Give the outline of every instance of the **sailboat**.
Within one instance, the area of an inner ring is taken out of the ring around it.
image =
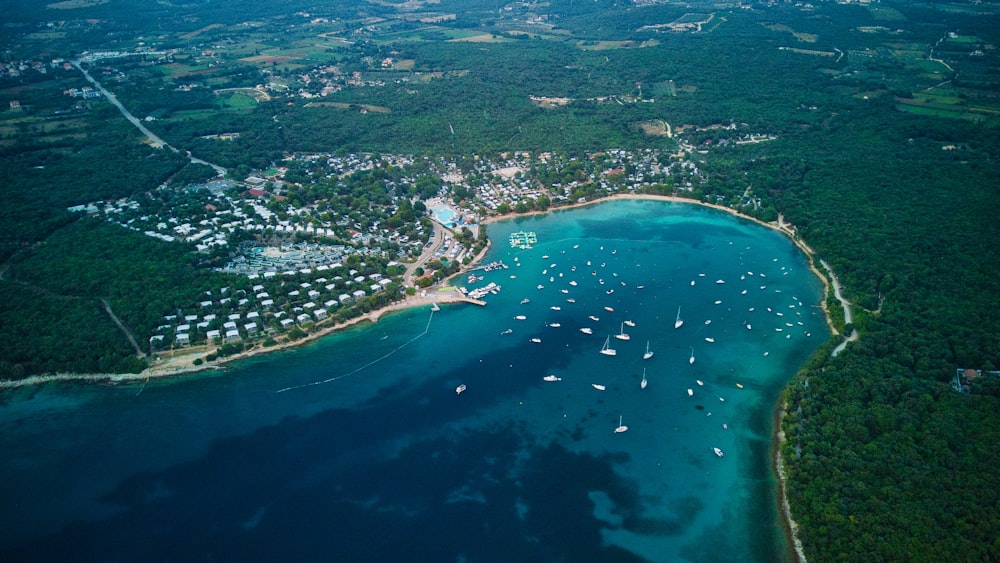
[[[615,356],[617,353],[617,351],[609,346],[610,338],[610,334],[606,339],[606,340],[600,352],[602,354],[610,356]]]
[[[649,359],[653,356],[654,353],[650,350],[649,345],[649,341],[647,341],[647,344],[645,353],[643,354],[643,358],[644,360]]]
[[[630,340],[630,335],[624,332],[624,323],[622,323],[620,331],[620,333],[615,335],[616,338],[621,340],[626,341]]]
[[[693,352],[693,347],[691,350],[691,354],[689,360],[689,364],[693,364],[695,361],[694,353]]]
[[[641,389],[645,389],[647,387],[646,370],[644,369],[643,373],[643,377],[640,384]]]
[[[622,424],[622,416],[620,416],[619,426],[613,431],[616,433],[622,433],[628,430],[628,427]]]
[[[676,330],[677,329],[679,328],[683,325],[683,321],[680,317],[680,307],[678,307],[678,309],[674,325]]]

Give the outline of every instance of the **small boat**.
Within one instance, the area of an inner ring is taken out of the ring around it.
[[[547,326],[554,328],[557,328],[561,327],[561,324],[557,322],[553,323],[551,323]]]
[[[743,389],[745,387],[740,383],[736,383],[736,385],[739,389]]]
[[[600,391],[603,391],[607,388],[603,385],[599,384],[592,384],[592,387]]]
[[[647,340],[647,344],[645,353],[643,354],[643,358],[644,360],[649,359],[652,357],[654,353],[650,350],[649,343]]]
[[[635,327],[636,325],[634,321],[629,320],[625,320],[624,323],[624,325],[632,327]]]
[[[693,348],[692,348],[690,357],[689,358],[689,364],[693,364],[695,361],[695,357],[693,353]]]
[[[702,380],[696,380],[697,385],[701,386],[705,385],[704,384]]]
[[[568,283],[572,286],[577,286],[577,282],[575,281],[571,281]]]
[[[541,339],[536,337],[532,338],[529,340],[534,343],[541,343]]]
[[[591,328],[587,327],[583,327],[579,329],[580,331],[581,332],[585,334],[593,334],[593,330]]]
[[[689,389],[688,387],[687,392],[689,396],[693,396],[693,391],[690,387]]]
[[[647,381],[645,368],[643,372],[643,377],[640,384],[641,389],[645,389],[647,386],[648,382]]]
[[[620,419],[618,427],[613,431],[616,433],[622,433],[628,430],[628,427],[622,424],[622,418],[620,415]]]
[[[620,331],[620,333],[615,335],[616,338],[620,340],[626,341],[630,340],[630,335],[624,332],[624,323],[622,323]]]
[[[561,381],[561,378],[550,374],[551,375],[546,375],[543,379],[544,381],[551,382]]]
[[[576,300],[573,298],[567,298],[566,301],[568,303],[576,303]]]
[[[705,337],[705,341],[710,343],[714,343],[715,341],[715,339],[711,337]]]
[[[518,315],[514,317],[517,320],[525,320],[527,316],[523,315]]]
[[[537,289],[540,290],[544,288],[545,287],[541,284],[539,284],[538,286],[537,284]]]
[[[460,394],[466,390],[467,388],[466,384],[462,384],[456,387],[456,394]]]
[[[724,452],[719,448],[718,447],[714,447],[713,450],[715,454],[719,457],[723,457],[724,456]]]
[[[595,322],[599,322],[599,318],[593,315],[591,315],[587,317],[589,318],[589,319]]]
[[[499,333],[502,335],[512,334],[513,330],[509,328]]]
[[[610,356],[614,356],[617,354],[616,349],[610,348],[609,344],[610,340],[610,335],[606,340],[600,352],[601,354]]]
[[[525,298],[520,301],[520,304],[526,304],[530,302],[530,299],[526,298]]]
[[[715,306],[716,305],[718,305],[722,304],[722,302],[721,300],[718,300],[714,301]]]
[[[614,312],[614,310],[612,307],[606,306],[604,308],[605,311],[610,312]]]
[[[550,309],[554,311],[560,311],[561,309],[561,307],[559,306],[551,306]]]
[[[683,324],[683,320],[680,317],[680,307],[678,307],[677,315],[676,316],[674,325],[675,329],[679,329]]]

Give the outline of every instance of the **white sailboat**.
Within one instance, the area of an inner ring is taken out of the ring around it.
[[[644,369],[643,373],[643,377],[640,384],[641,389],[645,389],[647,387],[646,370]]]
[[[615,335],[616,338],[620,340],[626,341],[630,340],[630,335],[624,332],[624,323],[622,323],[620,331],[620,333]]]
[[[622,424],[622,416],[620,416],[619,426],[613,431],[616,433],[622,433],[628,430],[628,426]]]
[[[616,349],[610,348],[609,342],[610,344],[610,336],[608,336],[600,352],[601,354],[611,356],[615,356],[617,353]]]
[[[689,358],[689,364],[693,364],[695,361],[694,353],[693,352],[693,347],[691,350],[691,354]]]
[[[649,345],[649,341],[647,341],[647,344],[645,353],[643,354],[643,358],[644,360],[649,359],[655,354],[650,350]]]
[[[680,318],[680,307],[678,307],[678,309],[674,325],[676,329],[680,328],[683,324],[684,321]]]

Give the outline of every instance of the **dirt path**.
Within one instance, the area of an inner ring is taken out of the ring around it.
[[[101,302],[105,310],[114,322],[125,335],[135,350],[137,355],[143,356],[144,354],[133,335],[115,314],[106,300],[102,298]]]
[[[842,295],[840,282],[828,264],[823,260],[818,261],[826,271],[830,279],[834,293],[835,298],[840,302],[843,308],[845,324],[853,326],[853,312],[851,308],[851,303]],[[859,337],[858,331],[852,326],[852,332],[831,352],[831,356],[834,357],[844,350],[849,342],[856,341]]]

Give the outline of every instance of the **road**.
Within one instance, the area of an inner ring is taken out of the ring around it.
[[[404,280],[411,280],[416,269],[422,267],[425,263],[431,259],[444,243],[445,236],[452,234],[448,230],[437,222],[432,219],[433,235],[430,242],[432,243],[430,247],[425,246],[419,258],[408,266],[404,275]]]
[[[823,260],[819,260],[820,263],[829,275],[834,292],[835,297],[841,304],[843,308],[845,324],[849,325],[853,325],[853,315],[850,302],[843,297],[839,281],[829,265]],[[859,336],[857,330],[852,327],[852,333],[832,351],[831,356],[836,356],[845,349],[848,343],[857,340]]]
[[[180,151],[170,145],[151,131],[121,103],[113,93],[106,89],[92,76],[81,66],[79,60],[75,60],[70,63],[85,76],[85,78],[111,103],[117,107],[124,117],[143,133],[149,140],[151,145],[155,148],[166,148],[176,153]],[[223,177],[226,173],[226,169],[218,165],[207,162],[192,156],[189,151],[186,156],[192,163],[203,164],[213,167]]]

